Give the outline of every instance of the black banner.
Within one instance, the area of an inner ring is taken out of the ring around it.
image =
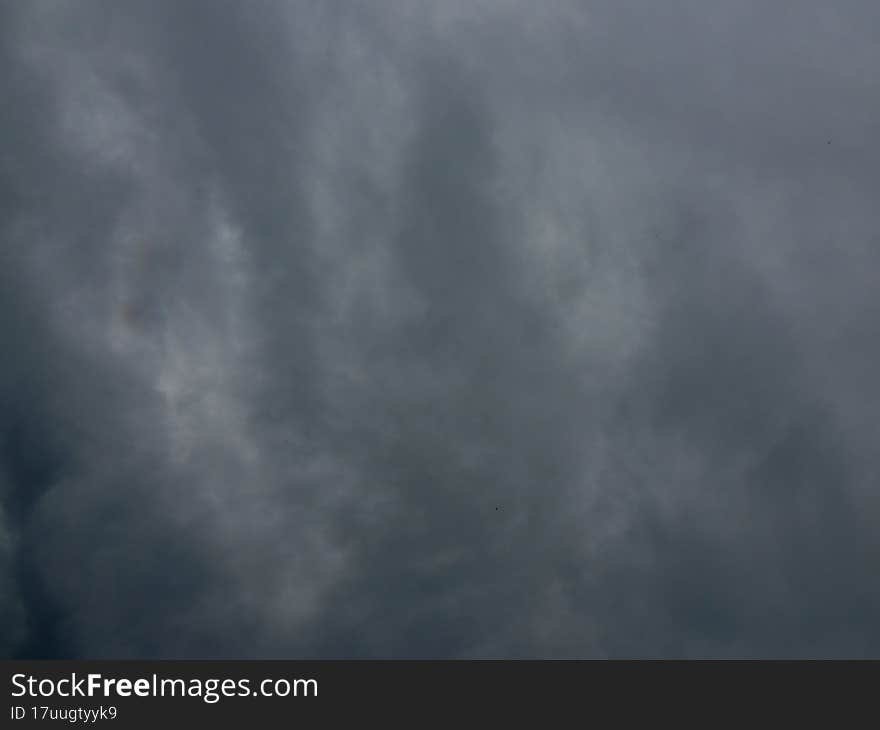
[[[2,661],[7,702],[0,728],[39,724],[97,725],[107,728],[148,727],[200,727],[215,723],[272,727],[309,720],[373,722],[395,720],[418,726],[431,720],[462,721],[479,716],[491,721],[533,721],[550,726],[593,724],[602,717],[650,716],[669,719],[701,712],[707,722],[738,714],[745,720],[766,716],[772,710],[780,719],[795,713],[824,710],[837,722],[861,705],[869,706],[880,668],[876,662],[811,662],[409,661]]]

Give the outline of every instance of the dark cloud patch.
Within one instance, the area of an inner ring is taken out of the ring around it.
[[[31,327],[19,319],[24,313],[15,311],[21,300],[17,297],[5,309],[3,331],[9,336],[17,332],[19,346],[9,348],[11,362],[5,371],[1,401],[3,416],[0,432],[4,469],[0,478],[3,500],[9,572],[3,583],[9,582],[2,605],[8,632],[24,644],[15,653],[43,658],[70,652],[63,628],[64,610],[52,597],[46,586],[34,553],[43,536],[32,528],[32,517],[35,506],[68,465],[69,455],[51,419],[51,409],[45,395],[52,381],[43,352],[27,352],[26,343],[39,329],[31,315]],[[21,609],[25,615],[19,617],[17,609]]]
[[[494,193],[497,175],[489,116],[452,59],[433,59],[419,85],[425,90],[418,108],[418,129],[404,166],[403,205],[394,245],[395,272],[415,293],[416,313],[406,326],[383,330],[369,362],[370,374],[379,384],[391,368],[392,382],[372,394],[358,437],[373,485],[390,493],[395,506],[390,517],[354,540],[354,575],[331,603],[345,608],[331,613],[314,651],[336,655],[383,656],[465,655],[509,625],[529,602],[531,561],[512,520],[526,520],[534,540],[545,539],[537,504],[551,502],[560,469],[565,469],[567,443],[553,422],[571,409],[553,413],[561,394],[551,379],[565,367],[554,360],[555,342],[541,312],[520,291],[514,239],[505,237],[504,208]],[[358,641],[340,642],[340,638],[362,630],[365,619],[374,629]],[[539,435],[549,425],[557,435],[552,443]],[[510,615],[495,616],[497,605],[507,605]],[[410,380],[425,382],[425,388],[409,388]],[[541,498],[527,493],[541,484]]]

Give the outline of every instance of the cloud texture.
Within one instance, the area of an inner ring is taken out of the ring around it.
[[[880,426],[880,337],[880,146],[877,142],[880,5],[862,0],[827,3],[565,0],[369,1],[0,2],[0,655],[24,657],[880,657]]]

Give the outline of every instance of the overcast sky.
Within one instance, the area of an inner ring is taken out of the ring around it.
[[[880,657],[880,145],[877,138],[880,5],[873,0],[541,0],[220,1],[0,0],[0,656],[110,658],[312,657],[357,658]]]

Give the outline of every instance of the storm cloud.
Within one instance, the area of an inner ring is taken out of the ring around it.
[[[0,2],[0,655],[31,658],[374,657],[382,658],[880,657],[880,425],[880,207],[877,4],[861,0],[826,3],[563,0],[311,2],[312,1]]]

